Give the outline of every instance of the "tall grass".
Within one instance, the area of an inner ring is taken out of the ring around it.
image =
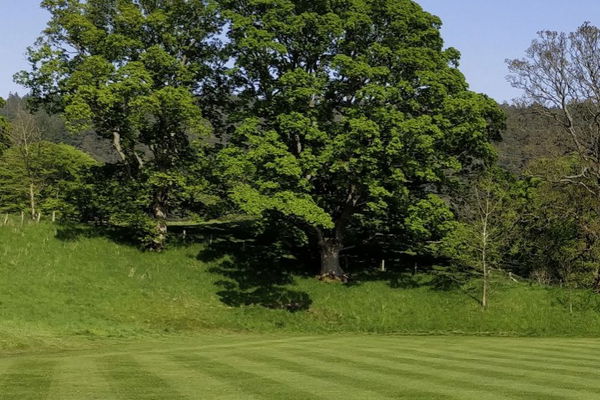
[[[116,338],[215,331],[294,332],[310,333],[325,332],[369,332],[373,333],[523,335],[542,336],[568,335],[591,336],[600,333],[600,303],[595,295],[585,292],[575,292],[573,313],[566,302],[567,294],[562,289],[507,282],[497,285],[491,296],[489,309],[483,311],[478,303],[462,289],[438,290],[427,284],[427,276],[407,276],[415,282],[397,289],[386,279],[368,281],[349,286],[319,282],[311,277],[294,276],[291,282],[273,287],[307,295],[311,302],[307,310],[294,312],[283,309],[271,309],[258,305],[230,306],[223,301],[223,288],[235,286],[231,278],[220,273],[223,264],[232,260],[226,255],[209,262],[199,261],[198,256],[204,244],[175,247],[161,254],[140,251],[132,246],[119,243],[85,229],[69,233],[50,223],[20,224],[17,218],[7,226],[0,226],[0,349],[51,344],[62,346],[73,339]]]

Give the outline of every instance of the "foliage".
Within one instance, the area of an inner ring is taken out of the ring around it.
[[[230,71],[240,99],[240,111],[231,116],[236,128],[231,141],[220,155],[224,179],[230,183],[231,198],[246,212],[259,216],[268,210],[276,211],[307,230],[321,244],[322,272],[341,273],[338,258],[352,224],[367,223],[371,234],[381,230],[387,233],[393,216],[397,216],[396,224],[410,217],[410,211],[431,200],[432,189],[443,184],[449,175],[465,171],[476,159],[488,161],[494,157],[489,141],[503,121],[501,113],[492,99],[468,91],[463,75],[457,69],[459,54],[454,48],[444,50],[439,31],[441,22],[410,0],[395,1],[297,2],[286,0],[223,1],[231,27],[229,34],[235,67]]]
[[[600,282],[598,265],[600,261],[600,220],[598,212],[600,205],[596,196],[588,191],[584,185],[566,184],[562,180],[565,175],[576,173],[581,167],[581,161],[576,155],[553,159],[542,159],[532,164],[529,169],[529,173],[537,178],[537,183],[531,193],[531,199],[524,209],[523,218],[519,234],[522,239],[519,245],[520,264],[529,267],[529,273],[546,283],[559,283],[569,286],[593,288],[598,289]]]
[[[44,108],[32,109],[33,99],[29,96],[22,97],[17,94],[10,94],[4,107],[0,107],[0,115],[3,115],[8,121],[12,121],[18,118],[19,114],[25,112],[30,113],[35,121],[37,128],[41,133],[42,139],[54,143],[62,143],[70,145],[89,154],[95,159],[101,162],[113,162],[117,160],[113,153],[109,140],[100,137],[92,131],[74,134],[68,132],[65,126],[65,122],[61,115],[50,112]]]
[[[533,161],[542,158],[555,158],[563,156],[572,152],[571,139],[565,135],[562,127],[553,120],[549,119],[540,112],[537,106],[529,106],[525,104],[514,103],[510,105],[503,105],[502,109],[506,115],[506,128],[502,133],[502,140],[494,144],[498,154],[498,165],[517,175],[522,175]]]
[[[112,164],[100,165],[93,168],[84,176],[83,183],[73,197],[76,201],[78,213],[84,221],[92,221],[97,223],[132,228],[131,233],[138,243],[150,249],[159,233],[155,221],[152,217],[152,197],[157,190],[166,188],[164,201],[170,205],[172,211],[171,218],[178,217],[194,223],[202,221],[220,201],[219,197],[212,193],[212,185],[206,172],[208,168],[208,157],[199,156],[196,161],[182,163],[168,172],[160,172],[147,169],[135,180],[128,179],[126,166]],[[205,151],[201,145],[197,150]]]
[[[5,117],[0,115],[0,155],[9,147],[10,143],[10,139],[9,134],[10,128],[9,121]],[[6,103],[5,100],[0,97],[0,108],[4,107]]]
[[[35,197],[37,209],[41,212],[48,213],[55,211],[67,216],[72,216],[76,214],[76,206],[72,204],[73,196],[82,184],[82,178],[86,170],[95,164],[94,160],[86,154],[68,145],[52,143],[41,141],[29,145],[27,158],[23,156],[24,150],[23,146],[17,146],[9,148],[0,158],[0,211],[5,212],[15,212],[30,210],[32,192]]]
[[[574,32],[568,33],[552,31],[541,31],[526,52],[526,58],[507,60],[511,74],[508,79],[514,87],[523,90],[523,99],[526,104],[534,105],[537,111],[555,124],[560,127],[564,137],[568,139],[571,151],[578,155],[581,170],[571,175],[564,176],[563,180],[586,186],[600,197],[600,151],[598,145],[600,138],[600,126],[597,122],[600,117],[600,83],[597,78],[597,66],[600,62],[600,29],[586,22]]]
[[[440,254],[453,261],[450,272],[454,279],[468,279],[473,276],[481,277],[483,286],[481,300],[483,307],[487,307],[489,295],[492,272],[501,270],[512,250],[512,246],[518,238],[514,234],[516,225],[521,222],[521,213],[523,204],[527,202],[527,186],[525,182],[519,181],[508,172],[499,168],[493,168],[488,170],[474,181],[465,194],[464,201],[459,210],[460,222],[455,224],[455,229],[449,232],[440,245]]]
[[[212,38],[218,31],[218,20],[215,8],[201,0],[187,1],[119,1],[110,6],[103,0],[76,1],[46,0],[41,3],[52,16],[42,36],[28,53],[32,71],[17,74],[17,80],[32,90],[33,99],[64,113],[67,127],[75,133],[92,129],[100,136],[112,141],[116,153],[127,170],[125,178],[135,182],[126,182],[120,174],[120,184],[137,186],[148,179],[154,182],[153,192],[144,205],[156,225],[153,247],[162,248],[166,231],[165,221],[172,206],[168,201],[171,191],[182,189],[174,186],[183,164],[189,164],[197,154],[190,145],[190,139],[207,136],[210,132],[197,100],[212,76],[210,65],[216,61],[216,45]]]

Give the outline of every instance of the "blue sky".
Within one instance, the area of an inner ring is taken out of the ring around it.
[[[12,76],[15,72],[27,68],[27,62],[25,52],[27,47],[33,44],[33,43],[45,26],[48,16],[46,12],[39,7],[40,0],[0,0],[0,96],[6,97],[9,92],[18,92],[24,95],[24,89],[17,86],[12,80]]]
[[[461,69],[465,74],[473,90],[486,93],[499,101],[508,101],[519,96],[519,92],[511,88],[505,79],[507,72],[504,59],[521,57],[538,30],[546,29],[564,31],[571,31],[585,21],[589,21],[596,25],[600,25],[600,0],[417,0],[426,10],[442,18],[444,25],[442,33],[447,45],[455,47],[462,52]],[[12,74],[27,67],[25,48],[31,45],[44,27],[48,16],[38,5],[40,0],[0,0],[0,95],[5,97],[10,92],[18,92],[24,95],[24,90],[12,82]]]
[[[507,83],[505,78],[508,73],[504,60],[508,58],[521,58],[539,30],[573,31],[585,21],[589,21],[596,26],[600,26],[600,0],[416,0],[424,9],[442,18],[444,24],[442,31],[446,46],[456,47],[462,53],[461,70],[466,76],[472,90],[486,93],[498,101],[508,101],[520,96],[520,92],[514,89]]]

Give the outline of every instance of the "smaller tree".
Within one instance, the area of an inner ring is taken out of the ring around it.
[[[501,268],[504,256],[511,243],[511,234],[512,228],[518,220],[519,214],[513,203],[518,193],[518,187],[507,172],[497,169],[492,169],[484,174],[471,189],[465,202],[460,211],[460,222],[456,225],[456,229],[447,237],[443,252],[453,260],[482,278],[481,304],[484,308],[488,308],[493,270]]]
[[[26,178],[22,182],[28,182],[29,204],[29,208],[33,219],[36,215],[36,194],[38,190],[38,181],[37,177],[42,174],[38,169],[39,165],[37,161],[41,157],[39,144],[42,138],[42,133],[31,114],[23,110],[19,110],[12,124],[10,131],[10,138],[11,144],[15,150],[11,155],[19,160],[19,162],[8,162],[15,167],[20,163],[22,168],[15,168],[14,173],[19,173],[17,170],[21,169],[22,178]]]
[[[81,181],[83,171],[96,163],[90,156],[68,145],[39,141],[28,144],[26,150],[23,144],[11,147],[0,158],[0,210],[7,212],[14,212],[29,209],[33,219],[39,212],[61,211],[65,213],[71,213],[73,209],[70,205],[70,194]]]

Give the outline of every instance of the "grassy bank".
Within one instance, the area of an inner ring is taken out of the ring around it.
[[[90,339],[190,334],[210,331],[231,332],[239,331],[313,334],[339,332],[422,334],[450,334],[557,336],[594,336],[600,332],[600,315],[596,296],[585,292],[572,292],[509,281],[497,285],[491,296],[491,307],[485,312],[473,297],[478,292],[461,289],[438,290],[425,276],[399,275],[377,276],[349,286],[319,282],[312,277],[285,273],[265,259],[257,273],[254,264],[227,254],[214,254],[207,258],[208,243],[177,247],[160,254],[146,253],[86,230],[67,230],[48,224],[0,227],[0,349],[9,350],[43,347],[68,347],[88,343]]]

